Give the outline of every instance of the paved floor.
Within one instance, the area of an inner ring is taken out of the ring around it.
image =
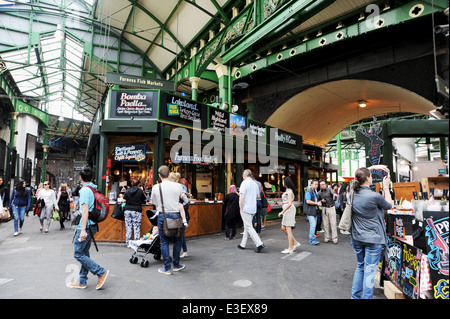
[[[255,253],[253,242],[249,238],[247,250],[240,250],[236,247],[240,240],[241,234],[236,240],[224,241],[224,233],[192,238],[187,241],[189,256],[183,262],[187,266],[184,270],[168,276],[156,272],[163,263],[150,258],[149,268],[142,268],[139,264],[130,264],[129,259],[133,251],[122,244],[99,243],[99,253],[92,245],[90,257],[111,272],[102,290],[95,290],[97,278],[90,273],[87,290],[68,289],[65,282],[77,277],[79,264],[73,257],[72,237],[74,231],[67,222],[66,230],[59,231],[59,223],[53,222],[49,234],[39,232],[39,219],[31,214],[26,218],[22,234],[13,237],[13,221],[0,224],[0,296],[4,299],[27,298],[112,298],[221,299],[349,299],[354,269],[356,264],[355,257],[347,235],[339,234],[339,244],[323,243],[323,236],[319,237],[320,245],[312,246],[307,243],[308,222],[303,218],[298,219],[294,235],[302,245],[298,251],[290,255],[284,255],[279,252],[287,247],[287,239],[280,229],[279,221],[271,222],[262,233],[261,237],[266,247],[261,254]],[[385,299],[382,289],[377,288],[374,294],[374,299]]]

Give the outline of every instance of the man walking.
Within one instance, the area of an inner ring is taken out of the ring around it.
[[[329,228],[331,228],[331,234],[334,245],[338,243],[337,227],[336,222],[336,212],[334,199],[338,196],[333,189],[329,188],[324,180],[320,180],[320,190],[318,193],[318,198],[322,203],[322,207],[326,208],[322,212],[322,224],[325,232],[325,236],[324,241],[325,243],[329,242],[330,236],[330,232]]]
[[[170,180],[169,177],[170,172],[168,166],[161,166],[158,170],[159,177],[161,178],[162,182],[153,186],[151,196],[151,201],[156,207],[158,214],[158,226],[160,239],[161,253],[163,258],[164,268],[159,268],[158,272],[163,274],[170,275],[174,271],[179,271],[185,268],[185,264],[180,264],[180,253],[182,241],[182,237],[173,237],[173,269],[171,263],[169,249],[169,241],[172,238],[167,238],[164,234],[164,227],[163,204],[164,208],[165,218],[177,219],[181,216],[186,228],[187,224],[182,205],[187,203],[187,198],[181,184]],[[183,204],[179,200],[183,198]],[[163,201],[161,201],[161,191]]]
[[[263,248],[265,247],[258,235],[253,226],[253,218],[257,211],[257,198],[260,193],[258,186],[252,179],[252,174],[251,170],[247,169],[243,173],[243,182],[241,183],[239,192],[240,196],[239,202],[240,208],[240,213],[243,221],[244,227],[244,233],[241,242],[241,244],[237,246],[240,249],[245,249],[247,241],[249,235],[257,247],[256,252],[260,253]]]
[[[89,251],[93,237],[98,230],[98,225],[89,219],[89,213],[94,209],[95,201],[94,193],[88,186],[97,189],[97,186],[92,183],[94,172],[89,166],[85,166],[80,173],[80,180],[83,186],[79,192],[80,196],[79,201],[81,215],[81,219],[77,227],[77,230],[74,237],[74,258],[81,263],[81,268],[79,274],[79,278],[77,282],[68,283],[67,286],[71,288],[79,288],[83,289],[87,287],[87,276],[89,271],[98,277],[98,281],[96,287],[97,290],[103,286],[108,275],[109,271],[95,263],[90,257]]]
[[[311,184],[311,188],[305,193],[305,199],[304,212],[309,222],[309,243],[312,245],[317,245],[320,243],[316,240],[315,236],[317,220],[317,216],[319,212],[319,208],[321,205],[321,201],[318,200],[317,190],[318,186],[318,180],[313,180]]]

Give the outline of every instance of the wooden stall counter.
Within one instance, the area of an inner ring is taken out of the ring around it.
[[[125,226],[125,222],[112,218],[111,216],[115,206],[115,204],[110,204],[110,212],[106,220],[105,220],[99,224],[99,230],[94,236],[96,241],[101,242],[112,242],[125,243],[126,231]],[[145,212],[149,209],[154,209],[154,205],[143,205],[142,214],[140,233],[139,239],[151,229],[152,225]]]
[[[190,201],[188,210],[190,217],[189,226],[185,232],[185,237],[192,237],[220,232],[222,227],[222,203],[191,202]],[[111,215],[115,206],[114,204],[110,204],[110,213],[105,221],[99,224],[99,232],[96,233],[95,240],[99,242],[110,242],[125,243],[126,230],[125,229],[125,222],[112,218]],[[143,205],[140,233],[140,238],[144,235],[151,229],[152,225],[146,214],[147,209],[154,209],[154,205]]]
[[[222,203],[220,202],[215,203],[211,202],[208,203],[200,201],[194,202],[189,202],[189,206],[188,210],[190,218],[189,227],[185,231],[185,237],[192,237],[209,234],[218,233],[221,231],[222,225]]]

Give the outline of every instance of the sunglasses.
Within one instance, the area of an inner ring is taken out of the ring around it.
[[[42,184],[45,186],[46,186],[50,185],[47,183]]]

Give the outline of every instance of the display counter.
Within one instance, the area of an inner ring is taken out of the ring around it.
[[[208,202],[210,203],[195,201],[196,202],[190,201],[188,210],[190,217],[189,226],[185,232],[185,237],[191,237],[221,232],[222,223],[222,202]],[[95,240],[99,242],[111,242],[124,243],[126,231],[125,228],[125,222],[112,218],[111,215],[116,204],[110,204],[110,213],[105,221],[99,224],[99,232],[96,233]],[[140,238],[151,229],[152,225],[146,214],[147,209],[154,209],[154,205],[143,205]]]
[[[185,237],[191,237],[215,233],[220,233],[222,226],[222,201],[215,202],[217,203],[212,202],[196,201],[194,202],[190,201],[188,210],[190,218],[189,227],[185,231]]]

